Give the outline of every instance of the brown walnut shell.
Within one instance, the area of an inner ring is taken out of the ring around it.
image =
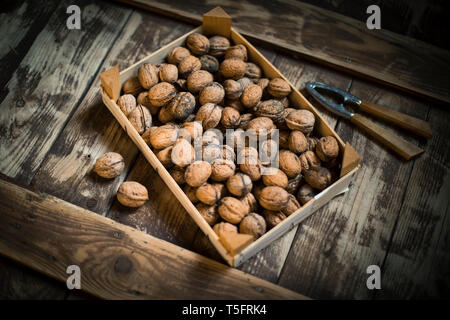
[[[194,163],[190,164],[187,168],[185,172],[185,177],[186,183],[193,187],[198,187],[207,181],[211,174],[212,170],[211,171],[211,166],[208,162],[204,161],[195,161]]]
[[[134,208],[142,206],[149,198],[147,189],[144,186],[137,182],[130,181],[126,181],[121,184],[117,192],[117,198],[120,203],[125,206]]]
[[[301,208],[301,206],[294,195],[290,194],[289,195],[289,200],[285,208],[283,210],[282,208],[283,215],[284,213],[287,217],[289,216]]]
[[[168,103],[167,107],[175,120],[180,121],[184,121],[188,116],[194,112],[195,108],[195,97],[189,92],[180,92]]]
[[[189,35],[186,40],[186,45],[193,54],[198,55],[202,55],[208,53],[208,52],[210,48],[210,43],[208,39],[208,38],[201,34],[197,33],[192,33],[194,34]]]
[[[167,61],[171,64],[178,65],[182,60],[191,55],[190,51],[187,48],[183,47],[175,47],[169,54],[167,58]]]
[[[284,220],[286,219],[286,216],[280,211],[276,211],[264,210],[263,213],[263,215],[266,221],[267,228],[269,229],[273,228],[279,224]]]
[[[238,233],[238,229],[237,226],[227,222],[219,222],[213,226],[213,231],[218,235],[220,235],[221,232],[225,232]]]
[[[277,98],[281,98],[285,97],[291,93],[291,88],[288,82],[280,78],[273,78],[269,83],[267,89],[268,93],[272,95],[273,97]]]
[[[210,55],[203,55],[199,58],[201,65],[201,70],[204,70],[209,72],[212,74],[214,74],[218,72],[219,70],[219,61],[214,57]]]
[[[303,173],[305,180],[309,185],[318,190],[323,190],[328,187],[331,183],[332,181],[332,177],[330,171],[326,168],[319,166],[317,167],[313,167]]]
[[[248,123],[248,124],[246,128],[249,133],[256,135],[267,134],[271,132],[272,130],[276,128],[275,124],[273,123],[272,119],[271,119],[267,117],[258,117],[253,119]]]
[[[242,86],[238,81],[230,79],[228,79],[223,82],[223,86],[225,91],[226,98],[231,100],[235,100],[240,98],[244,90]]]
[[[223,87],[220,83],[216,82],[212,82],[204,87],[201,91],[199,95],[199,101],[201,105],[203,105],[207,103],[211,103],[218,104],[222,102],[224,98],[225,94],[224,88]]]
[[[138,70],[138,78],[141,85],[144,89],[149,89],[155,85],[159,82],[158,71],[156,67],[153,64],[149,63],[141,66]]]
[[[219,214],[223,220],[234,224],[238,224],[246,214],[246,208],[241,201],[235,198],[231,197],[224,197],[221,201],[218,210]]]
[[[201,64],[200,60],[196,57],[191,55],[192,56],[188,56],[181,61],[178,65],[179,75],[184,78],[187,78],[192,72],[197,71],[201,69]]]
[[[210,103],[204,104],[206,105],[201,106],[197,112],[195,119],[197,121],[201,121],[203,126],[204,130],[209,130],[207,129],[215,128],[219,123],[222,117],[222,112],[223,108],[220,106],[216,104]]]
[[[200,203],[196,205],[196,207],[200,214],[205,220],[208,224],[212,226],[217,223],[220,218],[220,217],[217,210],[217,206],[213,205],[209,205],[202,203]]]
[[[215,185],[207,183],[203,184],[197,188],[196,193],[196,197],[203,203],[209,205],[213,205],[217,203],[221,198],[223,194],[223,190],[219,187],[219,184]]]
[[[234,175],[236,168],[236,167],[233,161],[224,159],[216,159],[211,165],[212,172],[211,174],[211,178],[212,180],[222,182],[220,181],[225,181],[230,177]]]
[[[187,78],[187,86],[189,91],[193,93],[197,93],[199,92],[209,84],[213,82],[213,75],[207,71],[203,70],[199,70],[197,71],[193,71]]]
[[[174,145],[171,153],[171,157],[172,163],[173,163],[177,166],[181,167],[185,167],[194,162],[195,158],[195,154],[194,149],[190,143],[187,140],[183,139],[178,139],[180,140],[176,141]]]
[[[240,201],[243,203],[247,210],[246,211],[247,214],[251,212],[257,212],[258,208],[258,202],[252,192],[249,193],[248,192],[245,196],[240,198]]]
[[[288,180],[288,186],[285,188],[288,193],[292,194],[296,194],[297,190],[298,190],[301,183],[303,183],[303,176],[300,174],[295,177]]]
[[[255,84],[249,84],[244,90],[240,98],[242,104],[247,108],[252,108],[256,106],[260,101],[262,96],[262,92],[261,87]]]
[[[233,59],[231,58],[238,59],[243,61],[247,61],[247,49],[244,45],[240,44],[237,45],[233,46],[232,46],[227,49],[225,53],[225,59]]]
[[[299,158],[302,165],[302,170],[308,170],[312,167],[321,166],[321,161],[313,151],[307,151],[303,153],[302,153]]]
[[[261,192],[258,199],[261,206],[266,209],[274,211],[278,211],[282,210],[287,206],[289,199],[289,193],[281,187],[275,186],[266,186]]]
[[[308,146],[306,137],[305,136],[302,132],[297,130],[293,130],[290,134],[288,143],[289,145],[289,149],[293,152],[297,154],[298,154],[302,153],[306,151]]]
[[[220,57],[224,55],[226,51],[230,46],[230,42],[226,37],[220,36],[214,36],[210,38],[209,39],[210,46],[209,53],[209,54],[215,57]]]
[[[242,129],[247,129],[248,125],[249,125],[250,121],[254,119],[254,115],[251,113],[245,113],[240,116],[240,123],[238,127]]]
[[[256,181],[261,178],[262,168],[262,164],[259,158],[257,150],[251,147],[247,147],[239,152],[238,156],[238,160],[239,166],[241,171],[246,174],[250,177],[252,181]]]
[[[123,171],[125,164],[123,157],[118,153],[113,152],[109,152],[98,158],[95,164],[94,171],[96,173],[101,177],[110,179],[119,176],[122,171]]]
[[[229,192],[235,196],[240,197],[244,196],[251,191],[251,190],[253,186],[252,182],[249,176],[245,174],[241,173],[236,173],[236,174],[230,177],[227,181],[226,185]]]
[[[239,125],[241,120],[239,111],[231,107],[225,107],[223,110],[222,114],[221,123],[222,124],[224,128],[228,129],[235,128]]]
[[[199,201],[196,196],[196,192],[197,188],[195,187],[189,186],[191,185],[186,184],[183,189],[184,192],[190,201],[194,204],[199,202]]]
[[[262,101],[257,105],[257,109],[255,113],[255,115],[262,117],[266,117],[270,118],[275,121],[276,121],[282,118],[284,112],[284,108],[283,104],[279,101],[274,99],[269,99],[271,100]]]
[[[315,197],[315,192],[314,188],[307,184],[303,184],[299,189],[297,194],[297,198],[300,203],[304,205]]]
[[[263,175],[262,174],[262,179],[263,183],[267,186],[276,186],[280,187],[284,189],[287,187],[288,183],[288,178],[286,174],[281,170],[280,169],[271,167],[272,168],[266,168]]]
[[[170,146],[168,147],[158,151],[156,154],[156,156],[161,163],[164,167],[169,168],[173,166],[171,155],[173,147],[174,146]]]
[[[173,115],[168,105],[166,105],[161,108],[160,106],[159,108],[158,119],[161,123],[166,124],[175,120]]]
[[[178,69],[176,65],[172,64],[165,64],[160,68],[159,73],[159,77],[161,82],[165,82],[172,83],[176,82],[178,78]]]
[[[129,94],[124,94],[126,95],[122,95],[118,100],[117,103],[122,112],[127,116],[132,110],[136,108],[136,99],[133,95]]]
[[[130,94],[134,96],[138,95],[138,94],[144,90],[139,81],[138,77],[132,77],[125,82],[122,89],[123,89],[124,94]]]
[[[156,149],[163,149],[173,145],[177,141],[178,135],[178,127],[172,124],[165,124],[167,125],[160,126],[150,133],[150,137],[149,140],[152,146]]]
[[[181,185],[185,183],[185,175],[184,177],[185,172],[185,168],[184,168],[176,166],[170,170],[170,173],[173,178],[177,183],[177,184]]]
[[[332,136],[326,136],[320,138],[316,146],[316,153],[319,158],[323,161],[325,162],[329,162],[332,160],[337,158],[339,154],[339,147],[336,139]]]
[[[263,98],[265,99],[269,99],[270,96],[267,91],[268,84],[270,83],[270,80],[266,78],[262,78],[258,80],[256,84],[260,86],[263,92]]]
[[[139,104],[142,105],[148,108],[152,116],[156,116],[158,113],[160,109],[160,107],[157,107],[152,105],[148,96],[148,91],[144,91],[139,94],[136,100],[138,105]]]
[[[200,122],[193,121],[191,122],[186,122],[182,124],[180,129],[179,132],[179,137],[188,140],[189,142],[193,142],[195,138],[201,137],[203,134],[203,128]]]
[[[302,169],[300,160],[296,154],[288,150],[280,150],[279,155],[279,167],[289,178],[293,178],[297,176],[297,175],[301,173]]]
[[[313,113],[311,111],[303,109],[295,110],[289,113],[286,119],[286,123],[288,127],[292,130],[298,130],[307,135],[313,131],[315,122],[315,118]]]
[[[262,75],[262,71],[260,67],[254,63],[250,62],[247,62],[247,71],[246,69],[245,77],[247,77],[256,82]]]
[[[280,130],[279,133],[279,143],[280,149],[289,149],[289,141],[290,131],[288,130]]]
[[[239,232],[243,234],[246,234],[253,235],[255,239],[256,239],[262,236],[266,231],[266,222],[264,218],[260,215],[256,213],[252,212],[245,216],[242,220],[239,225]]]
[[[316,151],[316,147],[319,140],[318,138],[314,137],[307,137],[308,147],[308,151]]]
[[[138,132],[140,135],[144,133],[147,129],[151,127],[152,123],[152,117],[150,111],[145,107],[141,105],[138,105],[137,107],[132,110],[128,116],[129,121],[130,121],[133,126]]]
[[[167,82],[162,82],[153,86],[149,91],[149,98],[152,105],[157,106],[163,106],[172,100],[175,96],[177,92],[176,91],[175,87],[171,84]]]
[[[232,58],[234,59],[225,59],[220,65],[220,72],[225,79],[232,79],[236,80],[242,78],[244,75],[246,71],[246,64],[242,60],[236,59]]]

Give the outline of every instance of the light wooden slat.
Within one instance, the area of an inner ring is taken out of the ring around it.
[[[66,26],[66,8],[70,5],[70,1],[62,1],[50,18],[49,22],[39,35],[6,86],[8,93],[0,106],[0,124],[3,133],[0,139],[0,172],[19,181],[29,183],[46,154],[64,126],[69,116],[92,81],[99,66],[98,62],[105,57],[119,32],[130,15],[130,11],[116,5],[107,3],[93,3],[83,7],[81,30],[69,30]]]
[[[340,120],[336,130],[343,139],[351,144],[361,156],[361,168],[349,192],[332,202],[300,226],[298,230],[278,283],[291,289],[302,288],[306,294],[314,298],[371,299],[374,292],[366,288],[367,275],[366,270],[369,265],[382,265],[402,202],[414,162],[405,162],[382,147],[345,120]],[[350,93],[378,104],[395,106],[396,110],[424,119],[428,111],[428,106],[404,95],[393,93],[389,90],[358,81],[353,81]],[[397,131],[402,137],[406,137],[404,133]],[[384,126],[383,122],[378,125]]]
[[[368,30],[364,21],[360,21],[311,5],[297,1],[288,0],[272,1],[259,4],[249,1],[214,0],[206,2],[171,1],[169,5],[165,1],[145,0],[118,0],[193,24],[201,24],[201,15],[217,6],[221,6],[233,18],[233,26],[249,40],[257,44],[270,46],[297,56],[311,60],[360,77],[365,78],[441,103],[450,104],[450,85],[446,78],[450,71],[450,52],[386,30]]]
[[[0,252],[8,257],[64,282],[67,278],[66,269],[69,265],[78,265],[81,270],[81,285],[83,290],[99,297],[110,299],[147,299],[151,298],[206,299],[305,299],[301,295],[259,279],[133,229],[49,195],[34,193],[0,179],[0,209],[3,213],[0,217]]]

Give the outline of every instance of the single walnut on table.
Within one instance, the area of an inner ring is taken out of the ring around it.
[[[125,206],[134,208],[142,206],[149,198],[147,189],[144,186],[137,182],[132,181],[128,181],[122,183],[117,192],[117,198],[120,203]]]
[[[94,170],[98,175],[104,178],[108,178],[109,179],[117,177],[123,170],[125,165],[123,157],[118,153],[112,152],[108,152],[98,159],[97,160],[95,165]]]

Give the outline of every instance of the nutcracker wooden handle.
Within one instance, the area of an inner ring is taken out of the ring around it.
[[[396,125],[409,131],[429,139],[432,137],[432,133],[431,128],[428,122],[388,108],[366,101],[362,100],[360,106],[360,110],[364,111],[379,118],[392,123]]]
[[[394,151],[405,159],[408,160],[422,153],[424,150],[413,144],[379,126],[360,114],[354,114],[351,119],[351,122],[357,126],[362,129],[381,143],[387,147]]]

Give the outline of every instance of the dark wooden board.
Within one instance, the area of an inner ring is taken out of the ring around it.
[[[447,80],[450,69],[450,53],[446,51],[417,40],[405,37],[386,30],[368,30],[364,21],[360,21],[298,1],[267,1],[256,3],[249,1],[216,0],[204,2],[171,1],[169,5],[162,1],[146,0],[120,0],[120,1],[191,23],[200,24],[202,14],[219,5],[233,18],[233,26],[253,43],[264,44],[294,54],[361,77],[370,79],[440,103],[450,104],[450,84]]]
[[[66,26],[66,9],[72,2],[63,0],[53,13],[44,29],[40,33],[7,84],[6,89],[8,93],[0,105],[0,125],[1,129],[0,142],[0,172],[25,183],[30,182],[48,151],[66,123],[68,118],[76,107],[98,71],[100,61],[105,57],[132,11],[115,4],[100,2],[94,4],[84,0],[79,4],[83,9],[83,27],[79,30],[69,30]]]
[[[11,258],[65,283],[67,279],[66,267],[70,265],[78,265],[82,271],[81,285],[83,290],[101,298],[130,299],[170,298],[187,299],[305,299],[304,296],[231,268],[169,243],[54,197],[42,193],[37,194],[0,179],[0,220],[0,252]]]

